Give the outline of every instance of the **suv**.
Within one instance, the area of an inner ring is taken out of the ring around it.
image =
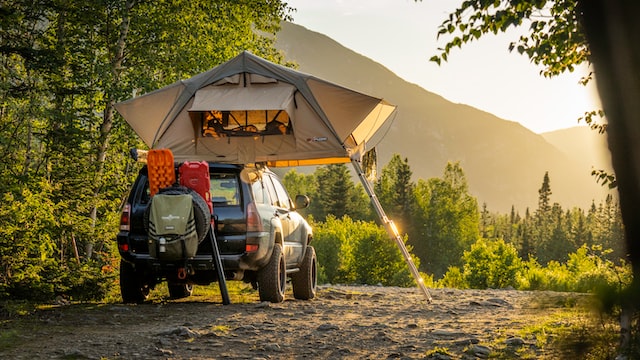
[[[209,163],[210,191],[213,213],[215,235],[226,280],[240,280],[252,284],[254,289],[258,289],[261,301],[280,302],[284,300],[287,277],[290,277],[295,299],[311,299],[315,297],[317,264],[314,248],[308,244],[312,241],[312,228],[296,210],[306,208],[310,202],[307,196],[298,195],[293,202],[284,187],[276,175],[265,167]],[[123,209],[117,241],[121,257],[120,270],[120,286],[123,303],[139,303],[145,300],[150,290],[160,282],[167,281],[170,297],[175,299],[190,296],[194,285],[206,285],[219,280],[211,241],[201,241],[195,256],[178,262],[163,261],[149,254],[149,235],[145,229],[148,213],[147,209],[151,202],[146,164],[139,172]]]

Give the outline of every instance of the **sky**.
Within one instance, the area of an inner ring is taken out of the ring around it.
[[[590,71],[586,66],[550,79],[540,75],[541,68],[533,63],[524,55],[508,51],[509,43],[518,39],[519,34],[527,29],[515,30],[500,35],[486,34],[481,39],[452,50],[448,61],[439,66],[428,59],[439,53],[438,48],[444,46],[448,37],[437,39],[438,27],[463,0],[425,0],[418,2],[411,0],[287,0],[288,5],[298,10],[292,13],[294,23],[328,36],[344,46],[381,64],[408,82],[414,83],[455,103],[466,104],[491,113],[503,119],[518,122],[534,132],[539,133],[577,126],[586,126],[584,121],[577,121],[585,112],[600,109],[600,103],[593,83],[586,87],[577,82]]]

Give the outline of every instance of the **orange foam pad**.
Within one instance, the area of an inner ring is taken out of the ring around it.
[[[150,191],[150,195],[153,196],[162,188],[168,187],[172,185],[176,182],[176,178],[174,166],[174,159],[171,150],[167,149],[151,149],[147,156],[147,165]]]

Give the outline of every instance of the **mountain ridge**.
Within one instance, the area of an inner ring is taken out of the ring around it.
[[[401,78],[382,65],[341,45],[329,37],[295,24],[286,22],[276,37],[276,47],[285,53],[285,58],[298,64],[299,70],[373,96],[380,97],[398,106],[397,113],[383,133],[384,137],[373,140],[377,149],[379,168],[387,164],[395,152],[408,160],[414,180],[441,177],[447,162],[459,161],[466,175],[470,193],[478,198],[479,203],[486,203],[490,210],[506,212],[513,206],[520,212],[537,207],[538,194],[545,172],[549,172],[553,200],[565,208],[577,206],[586,209],[593,201],[600,202],[609,191],[597,184],[586,166],[587,159],[576,159],[576,146],[563,147],[561,142],[569,136],[567,132],[536,134],[515,121],[507,120],[465,104],[456,104],[415,84]],[[581,140],[572,140],[571,143],[579,144]]]

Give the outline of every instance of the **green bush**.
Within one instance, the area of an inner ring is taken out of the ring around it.
[[[352,242],[348,232],[354,227],[353,221],[348,217],[339,220],[332,216],[328,216],[325,222],[314,223],[314,239],[312,244],[316,251],[318,266],[318,281],[322,283],[351,283],[356,279],[350,266],[352,259]]]
[[[386,231],[372,222],[367,222],[357,221],[358,229],[351,234],[354,236],[353,262],[353,266],[357,282],[365,284],[381,284],[385,286],[399,286],[406,287],[413,286],[415,283],[403,258],[395,242],[390,239]],[[419,261],[414,257],[413,262]]]
[[[524,264],[524,269],[523,276],[522,280],[520,284],[520,289],[527,290],[544,290],[548,289],[549,285],[549,279],[547,275],[546,269],[541,266],[536,260],[535,258],[531,258],[526,262]]]
[[[603,288],[621,288],[631,282],[631,270],[628,265],[616,266],[611,261],[606,259],[607,252],[595,247],[589,248],[584,245],[575,252],[569,254],[567,262],[563,264],[556,261],[551,261],[543,268],[535,259],[531,259],[525,263],[525,270],[523,276],[524,281],[521,285],[521,289],[528,290],[542,290],[584,292],[595,292]]]
[[[390,239],[388,235],[384,229],[372,222],[354,221],[346,215],[339,220],[330,215],[325,222],[314,224],[314,239],[313,244],[316,250],[319,270],[318,274],[320,282],[337,283],[357,283],[374,285],[379,284],[387,286],[414,286],[415,284],[403,257],[394,241]],[[418,267],[418,259],[413,256],[413,260]]]
[[[450,288],[465,289],[469,287],[462,272],[460,268],[455,266],[453,267],[449,267],[442,279],[437,282],[438,286],[443,287]]]
[[[568,255],[567,267],[572,275],[573,282],[571,287],[572,291],[583,292],[596,292],[598,289],[615,287],[620,288],[631,283],[631,269],[627,266],[616,266],[609,260],[606,257],[610,251],[602,251],[601,247],[597,246],[589,248],[584,245],[574,253]]]
[[[518,287],[520,278],[524,269],[522,261],[519,257],[516,248],[511,244],[505,243],[502,239],[496,240],[491,240],[480,238],[476,243],[472,245],[470,250],[464,252],[463,258],[464,262],[463,271],[463,276],[469,287],[481,289],[488,288],[495,288]]]

